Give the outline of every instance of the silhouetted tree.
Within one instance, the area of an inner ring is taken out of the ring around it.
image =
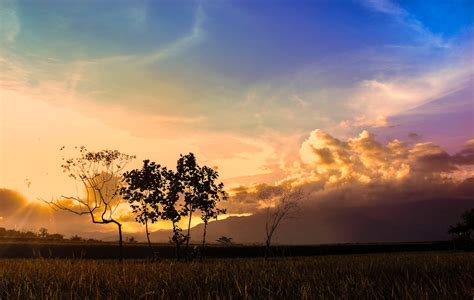
[[[161,219],[168,220],[172,222],[173,235],[171,241],[175,244],[176,250],[176,257],[179,262],[180,258],[180,253],[181,245],[187,240],[187,236],[182,233],[182,230],[179,226],[179,221],[181,220],[182,216],[187,214],[187,210],[182,206],[178,206],[178,201],[182,192],[182,185],[176,173],[171,170],[163,170],[162,175],[165,178],[167,195],[163,198],[161,203],[162,207]]]
[[[54,233],[56,234],[50,234],[48,235],[48,239],[55,240],[63,240],[64,236],[60,234]]]
[[[41,227],[39,230],[38,236],[41,238],[45,238],[43,239],[47,238],[49,234],[48,235],[48,230],[47,228]]]
[[[142,169],[135,169],[124,173],[123,177],[126,184],[120,191],[124,198],[129,202],[132,209],[136,216],[136,221],[145,225],[147,240],[153,259],[155,254],[151,243],[148,222],[154,223],[158,221],[161,215],[160,204],[163,204],[168,196],[168,190],[170,183],[166,181],[172,179],[165,175],[167,170],[154,162],[148,160],[144,160]]]
[[[197,210],[201,210],[201,218],[204,222],[203,243],[203,247],[205,244],[205,239],[208,221],[212,218],[216,218],[220,214],[225,213],[225,209],[218,209],[216,206],[219,201],[227,198],[223,183],[217,181],[219,175],[217,171],[207,166],[202,167],[198,165],[195,155],[192,153],[185,155],[181,155],[177,163],[177,170],[176,175],[180,185],[181,192],[184,196],[184,204],[183,215],[188,216],[188,224],[186,240],[186,248],[185,252],[187,258],[190,239],[190,230],[193,213]]]
[[[207,227],[209,220],[213,219],[217,219],[218,215],[226,213],[226,209],[221,209],[217,208],[217,204],[222,200],[226,200],[228,197],[227,193],[224,190],[224,184],[221,182],[218,183],[216,182],[219,176],[218,172],[215,170],[204,165],[200,170],[201,181],[200,184],[201,191],[200,192],[200,197],[198,200],[198,206],[201,213],[201,218],[204,223],[202,246],[204,248],[206,243],[206,239]]]
[[[233,238],[224,236],[219,237],[221,238],[216,239],[217,242],[222,245],[228,246],[233,244]]]
[[[127,242],[130,243],[137,243],[137,241],[134,236],[131,236],[127,238]]]
[[[183,206],[182,214],[188,217],[188,221],[185,252],[186,257],[188,256],[188,252],[190,237],[190,230],[193,212],[199,208],[201,186],[200,188],[201,180],[201,171],[198,165],[194,153],[190,153],[186,155],[180,155],[177,164],[176,178],[179,183],[180,191],[184,197],[184,208]]]
[[[122,224],[113,216],[119,206],[121,201],[119,194],[122,181],[122,172],[127,163],[135,157],[120,152],[116,150],[104,150],[96,152],[88,151],[86,147],[82,146],[74,148],[79,152],[77,157],[63,159],[62,170],[71,178],[80,182],[83,186],[87,194],[85,198],[76,196],[62,196],[57,200],[53,200],[48,202],[52,207],[70,212],[79,215],[89,215],[93,224],[114,224],[117,226],[119,238],[119,259],[121,262],[123,255]]]
[[[448,233],[455,235],[454,241],[455,245],[457,243],[463,248],[468,248],[473,247],[474,241],[473,242],[474,224],[474,208],[463,213],[461,217],[461,222],[454,226],[451,226]]]
[[[281,196],[277,197],[277,201],[273,207],[267,208],[267,213],[265,225],[266,240],[265,243],[265,256],[268,256],[270,254],[271,246],[271,242],[275,232],[283,220],[293,217],[295,213],[299,210],[299,204],[303,197],[303,193],[299,190],[291,192],[292,191],[284,192]]]
[[[72,235],[74,236],[71,236],[70,240],[73,241],[78,241],[76,242],[80,241],[83,241],[83,238],[77,235]]]

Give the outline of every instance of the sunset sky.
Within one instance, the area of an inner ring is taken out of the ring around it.
[[[92,150],[110,148],[138,156],[129,167],[138,167],[146,157],[173,168],[180,153],[195,152],[201,164],[217,167],[226,186],[235,191],[250,190],[258,184],[277,184],[289,182],[293,185],[316,183],[329,187],[344,181],[367,183],[377,180],[387,182],[427,172],[465,179],[473,175],[474,133],[474,1],[391,1],[387,0],[307,1],[45,1],[18,1],[0,0],[0,188],[17,191],[30,201],[77,193],[76,185],[61,172],[61,146],[85,145]],[[252,213],[258,206],[242,208],[234,202],[234,213]]]

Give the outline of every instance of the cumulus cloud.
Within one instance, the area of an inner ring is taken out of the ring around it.
[[[333,185],[352,181],[369,182],[378,179],[391,179],[404,177],[410,171],[410,167],[407,162],[408,150],[406,145],[398,140],[394,140],[387,145],[383,145],[376,140],[375,136],[366,131],[362,131],[357,137],[342,141],[318,129],[313,131],[308,138],[302,144],[300,150],[300,156],[301,162],[292,170],[290,170],[291,174],[288,180],[297,185],[299,184],[318,181]]]
[[[358,136],[344,140],[339,139],[317,128],[309,136],[301,145],[299,152],[299,159],[285,170],[287,177],[274,185],[264,185],[242,186],[230,192],[234,195],[230,201],[230,211],[240,212],[250,212],[255,211],[268,205],[268,200],[278,196],[278,191],[299,188],[308,191],[314,201],[319,201],[340,202],[347,194],[360,204],[365,203],[367,199],[376,199],[373,201],[383,201],[388,198],[409,199],[429,197],[439,195],[438,191],[431,193],[435,187],[440,187],[444,192],[473,176],[470,166],[474,165],[474,140],[468,141],[460,152],[451,155],[436,144],[428,142],[411,145],[395,139],[385,144],[378,141],[375,135],[363,130]]]
[[[412,146],[396,139],[384,145],[378,141],[375,136],[367,131],[362,131],[357,137],[342,141],[320,130],[314,130],[303,143],[300,149],[301,163],[291,171],[293,173],[289,180],[297,182],[309,182],[320,181],[330,184],[338,184],[349,181],[370,182],[381,180],[391,180],[400,179],[412,176],[421,177],[427,177],[446,176],[459,169],[459,165],[472,165],[474,148],[471,140],[466,144],[463,150],[456,154],[451,155],[434,143],[418,143]]]
[[[453,156],[453,161],[455,164],[462,165],[474,165],[474,139],[471,139],[465,143],[464,148],[458,153]]]

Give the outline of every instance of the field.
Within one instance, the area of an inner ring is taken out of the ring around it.
[[[456,299],[471,299],[474,295],[474,253],[434,252],[418,252],[411,253],[374,254],[276,258],[265,260],[261,258],[229,258],[221,259],[213,258],[188,263],[165,260],[158,262],[147,262],[143,260],[127,260],[122,263],[112,260],[54,259],[0,259],[0,299],[51,298],[99,299],[110,298],[148,299],[153,298],[178,299],[210,298],[287,299],[341,298],[398,299],[429,299],[433,298]]]

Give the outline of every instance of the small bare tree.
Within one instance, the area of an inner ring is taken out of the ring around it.
[[[93,224],[114,224],[117,226],[119,238],[119,260],[123,259],[123,248],[122,225],[114,215],[121,202],[121,198],[119,192],[123,170],[127,163],[136,157],[124,154],[116,150],[104,150],[97,152],[88,151],[84,146],[74,148],[79,152],[77,157],[67,159],[63,158],[63,164],[61,165],[63,172],[73,179],[79,181],[85,189],[86,194],[85,198],[77,196],[62,196],[58,199],[47,202],[51,207],[73,213],[77,215],[89,215]]]
[[[265,244],[265,256],[268,256],[270,254],[271,246],[271,242],[275,232],[283,220],[294,217],[299,210],[299,204],[304,196],[301,190],[292,191],[284,192],[281,196],[277,197],[277,201],[273,207],[268,207],[267,210],[265,226],[266,239]]]

